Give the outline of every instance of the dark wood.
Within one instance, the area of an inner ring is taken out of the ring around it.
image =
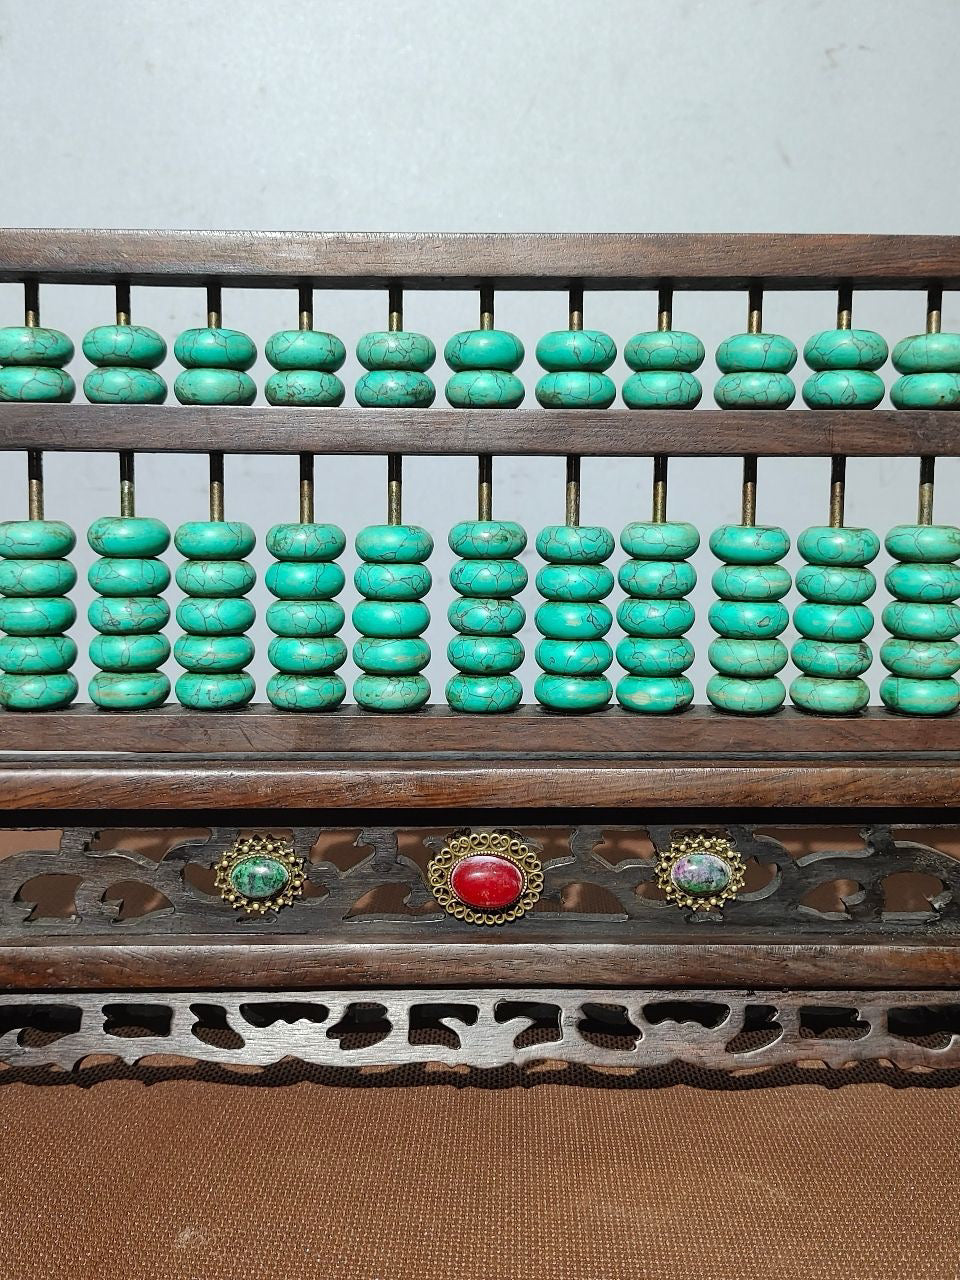
[[[747,410],[698,409],[685,414],[667,410],[497,410],[313,408],[88,405],[79,403],[38,407],[26,404],[0,404],[0,449],[35,449],[76,452],[206,453],[212,450],[238,454],[385,454],[398,443],[408,455],[472,455],[483,451],[501,455],[554,456],[574,454],[589,456],[739,456],[744,453],[773,457],[877,456],[960,455],[960,413],[951,411]]]
[[[424,289],[475,289],[485,281],[503,289],[568,289],[572,283],[588,289],[654,289],[666,284],[676,289],[742,289],[753,283],[769,289],[833,289],[852,280],[857,288],[960,287],[960,236],[655,233],[345,233],[210,231],[33,229],[0,230],[0,282],[29,278],[58,283],[114,283],[119,277],[136,284],[197,286],[214,280],[233,287],[295,288],[306,280],[318,287],[384,288],[391,284]]]

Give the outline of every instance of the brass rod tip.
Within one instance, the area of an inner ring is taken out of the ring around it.
[[[30,327],[37,327],[40,323],[39,288],[39,282],[35,280],[24,280],[24,304],[25,326]]]
[[[763,321],[762,317],[763,289],[758,285],[750,285],[748,292],[748,318],[747,331],[752,334],[756,334],[762,332]]]
[[[933,525],[935,457],[931,456],[921,456],[918,495],[918,524],[925,525]]]
[[[661,286],[658,291],[658,330],[662,332],[669,331],[672,327],[673,289],[668,286]]]
[[[757,475],[757,457],[753,455],[746,455],[743,459],[743,475],[741,501],[741,524],[752,528],[756,523]]]
[[[298,319],[299,329],[304,331],[313,329],[313,286],[307,283],[302,283],[298,289],[298,309],[299,315]]]
[[[206,289],[207,326],[211,328],[220,328],[222,315],[222,290],[220,284],[209,284]]]
[[[479,327],[483,330],[491,330],[494,326],[494,293],[493,286],[489,283],[481,285],[479,293]]]
[[[388,329],[392,332],[403,331],[403,290],[399,284],[390,284],[388,290]]]
[[[657,523],[665,523],[667,516],[668,475],[668,455],[659,454],[654,456],[653,463],[652,512],[652,522]]]
[[[222,452],[214,452],[209,455],[209,509],[211,521],[219,522],[225,520],[224,487],[224,456]]]
[[[493,458],[491,454],[480,454],[478,458],[478,520],[483,521],[492,521]]]
[[[568,326],[570,330],[578,331],[583,329],[583,287],[579,285],[570,286],[568,302],[569,319]]]
[[[568,455],[566,459],[565,516],[565,523],[569,526],[575,526],[580,524],[580,492],[581,458],[576,455]]]
[[[28,519],[33,520],[42,520],[44,516],[44,490],[43,467],[43,453],[38,450],[29,450],[27,456],[28,492]]]
[[[127,325],[131,323],[131,289],[129,281],[116,281],[115,290],[115,299],[116,321],[117,325]]]
[[[930,289],[927,296],[926,329],[927,333],[941,333],[942,299],[942,288],[936,287]]]
[[[402,521],[402,455],[390,453],[387,457],[388,470],[387,499],[387,523],[391,525],[399,525]]]
[[[838,287],[837,310],[837,329],[848,330],[852,327],[852,311],[853,293],[851,284],[844,283]]]
[[[830,497],[829,506],[829,526],[835,528],[842,527],[844,522],[846,470],[846,457],[842,455],[834,455],[831,460]]]

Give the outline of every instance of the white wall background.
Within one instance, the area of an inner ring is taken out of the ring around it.
[[[470,9],[436,0],[231,0],[143,0],[135,5],[0,0],[0,91],[3,103],[0,225],[367,230],[661,230],[956,233],[960,231],[957,50],[960,6],[955,0],[613,0],[592,6],[573,0],[488,0]],[[472,460],[409,459],[405,467],[405,516],[436,533],[432,681],[439,701],[446,676],[447,528],[476,509]],[[47,513],[83,527],[116,507],[116,459],[103,454],[48,457]],[[249,520],[259,531],[296,514],[296,459],[228,458],[228,515]],[[758,519],[797,530],[826,518],[828,463],[761,461]],[[914,515],[916,465],[908,460],[850,461],[847,520],[882,529]],[[383,462],[338,458],[318,464],[318,515],[354,531],[383,517]],[[671,469],[671,514],[708,530],[740,510],[737,461],[678,460]],[[506,459],[496,467],[495,511],[535,529],[562,518],[562,461]],[[206,515],[205,462],[143,455],[138,466],[139,511],[176,523]],[[583,466],[583,519],[618,527],[648,514],[650,462],[588,461]],[[497,323],[521,334],[529,352],[521,373],[532,405],[537,335],[565,322],[560,295],[501,294]],[[296,298],[267,291],[228,291],[224,322],[252,334],[261,348],[272,331],[295,324]],[[745,325],[742,296],[682,294],[676,299],[675,324],[700,333],[708,349]],[[46,287],[42,319],[80,339],[87,328],[112,318],[109,288]],[[351,351],[361,333],[383,325],[386,299],[375,293],[317,295],[316,324],[339,333]],[[407,296],[406,323],[437,340],[476,322],[472,295],[423,293]],[[619,345],[656,319],[653,294],[587,295],[586,323],[613,333]],[[134,318],[172,337],[204,315],[201,291],[134,290]],[[855,322],[896,339],[923,326],[922,295],[867,293],[856,297]],[[835,301],[827,295],[767,296],[765,324],[797,341],[832,323]],[[4,455],[0,467],[0,517],[25,514],[23,457]],[[711,558],[705,544],[698,555],[697,682],[703,696]],[[940,463],[937,518],[958,521],[957,465]],[[20,322],[21,290],[0,285],[0,324]],[[265,681],[268,632],[259,619],[256,675]],[[947,298],[944,327],[960,327],[960,302]],[[702,372],[706,404],[717,372],[710,356]],[[352,357],[342,374],[349,388],[359,372]],[[87,365],[80,354],[71,368],[79,384]],[[82,583],[75,594],[82,614],[90,595]],[[260,386],[269,372],[262,359],[253,372]]]

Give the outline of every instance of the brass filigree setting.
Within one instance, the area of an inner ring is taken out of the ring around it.
[[[224,853],[215,866],[215,884],[222,898],[234,908],[252,914],[262,915],[269,911],[278,911],[302,895],[305,878],[304,862],[285,839],[260,833],[238,838],[231,849]]]
[[[543,887],[543,872],[540,860],[518,833],[508,830],[455,832],[428,864],[428,881],[436,899],[448,914],[472,924],[500,925],[514,921],[530,910],[539,898]],[[475,874],[470,859],[475,860],[476,870],[488,877],[486,886]],[[503,901],[516,887],[516,894]]]
[[[744,885],[745,863],[727,836],[698,831],[676,833],[668,849],[658,855],[656,874],[658,884],[668,900],[680,907],[697,911],[720,907],[735,898]]]

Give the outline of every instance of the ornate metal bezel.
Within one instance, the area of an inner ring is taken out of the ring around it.
[[[238,837],[231,849],[223,854],[215,866],[215,883],[222,899],[236,910],[243,910],[252,915],[275,911],[291,904],[302,895],[306,875],[303,859],[297,855],[287,840],[267,834],[255,833]],[[271,897],[255,899],[242,894],[234,886],[231,879],[234,868],[248,858],[259,856],[280,862],[287,872],[287,880],[282,889]]]
[[[440,851],[429,862],[427,871],[429,883],[436,899],[448,914],[472,924],[500,925],[514,921],[530,910],[539,898],[543,887],[543,872],[540,860],[517,832],[504,829],[490,831],[461,831],[450,836]],[[523,889],[516,901],[502,910],[488,911],[471,907],[461,901],[451,888],[451,876],[456,865],[468,857],[484,854],[500,857],[517,867],[523,879]]]
[[[726,902],[735,899],[739,891],[743,888],[746,870],[744,861],[727,836],[701,831],[691,831],[675,834],[669,847],[658,855],[656,871],[657,883],[669,901],[680,907],[696,911],[722,907]],[[709,853],[719,858],[729,867],[730,877],[724,889],[715,894],[694,895],[685,892],[673,882],[672,873],[675,863],[681,858],[694,853]]]

